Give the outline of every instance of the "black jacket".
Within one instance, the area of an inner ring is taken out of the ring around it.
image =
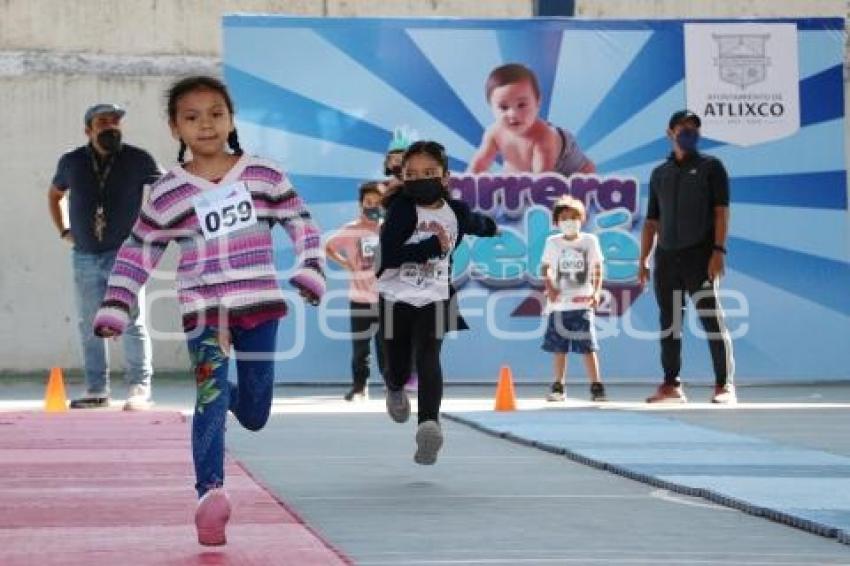
[[[380,251],[378,261],[377,277],[380,277],[385,269],[399,268],[403,263],[423,263],[442,254],[439,238],[435,235],[415,244],[405,244],[415,231],[417,223],[417,214],[415,201],[399,192],[387,205],[387,213],[380,232]],[[491,238],[497,234],[497,225],[492,218],[472,211],[465,202],[450,198],[447,203],[454,213],[458,224],[457,246],[467,234]],[[454,286],[450,283],[450,295],[446,305],[446,331],[469,329],[459,312]],[[450,257],[450,273],[453,266],[453,257]]]
[[[677,161],[672,153],[665,162],[654,169],[650,177],[648,205],[646,219],[659,221],[658,245],[661,250],[674,251],[700,246],[711,246],[714,242],[714,229],[715,207],[728,207],[730,203],[730,193],[728,175],[721,161],[714,157],[700,153],[689,154],[681,163]]]

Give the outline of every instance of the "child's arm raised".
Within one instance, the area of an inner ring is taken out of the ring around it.
[[[106,293],[93,322],[93,330],[96,335],[104,337],[116,336],[122,334],[129,322],[130,314],[137,305],[139,291],[144,285],[159,262],[168,244],[173,238],[174,230],[169,230],[155,209],[152,196],[143,203],[139,217],[130,234],[118,251],[107,285]]]

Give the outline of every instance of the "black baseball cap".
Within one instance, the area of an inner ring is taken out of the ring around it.
[[[684,109],[673,113],[669,119],[668,128],[672,129],[677,125],[687,121],[693,122],[697,128],[701,128],[701,120],[698,115],[691,111],[686,109]]]

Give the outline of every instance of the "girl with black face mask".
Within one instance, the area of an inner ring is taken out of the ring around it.
[[[497,235],[497,225],[488,217],[472,212],[464,202],[451,198],[448,188],[448,161],[444,148],[436,142],[422,141],[410,145],[402,159],[403,188],[385,199],[386,218],[381,231],[378,276],[380,331],[384,339],[385,363],[384,377],[387,385],[387,410],[393,420],[400,423],[407,421],[410,414],[410,404],[404,388],[410,366],[411,352],[415,352],[415,364],[418,375],[419,424],[416,435],[417,450],[413,460],[422,465],[434,464],[444,440],[438,419],[443,389],[440,349],[446,332],[468,328],[459,314],[454,290],[451,284],[452,252],[466,234],[488,237]]]

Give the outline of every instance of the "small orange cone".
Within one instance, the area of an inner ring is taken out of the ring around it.
[[[494,410],[499,411],[516,411],[516,399],[511,370],[509,366],[501,366],[500,371],[499,380],[496,393]]]
[[[45,394],[45,412],[64,412],[68,410],[62,372],[61,368],[55,367],[50,370],[50,375]]]

